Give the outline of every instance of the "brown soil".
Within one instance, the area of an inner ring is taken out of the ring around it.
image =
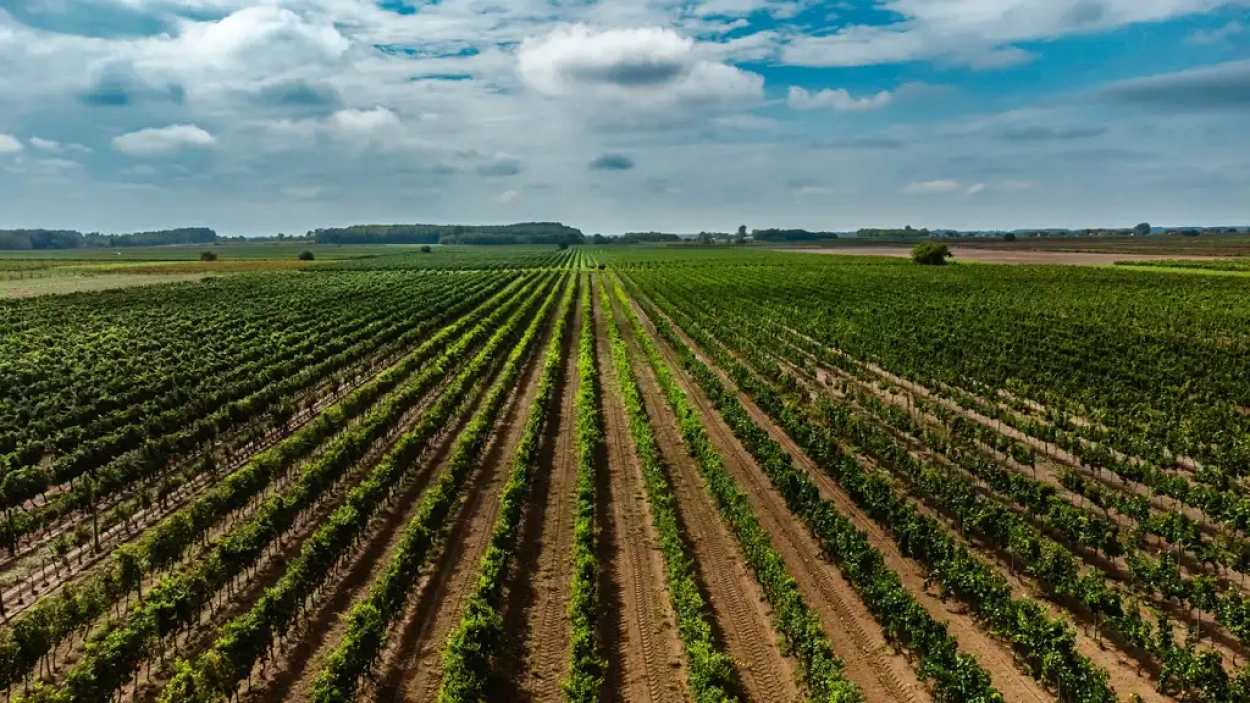
[[[650,321],[643,317],[671,368],[682,369],[676,376],[680,385],[698,406],[713,444],[725,461],[725,466],[739,483],[761,523],[773,538],[773,545],[783,557],[787,571],[797,582],[805,600],[820,616],[824,632],[836,652],[843,660],[847,679],[856,683],[869,701],[932,701],[927,688],[916,675],[905,656],[896,653],[886,640],[879,625],[851,586],[825,557],[818,543],[796,518],[747,449],[743,447],[707,397],[684,370],[671,348],[656,335]],[[692,340],[679,333],[693,351]],[[714,368],[707,358],[698,355],[703,362]]]
[[[610,663],[606,672],[603,700],[633,702],[683,701],[689,699],[683,653],[670,604],[658,536],[654,529],[618,383],[612,369],[612,357],[606,329],[607,319],[595,296],[596,338],[607,452],[606,470],[599,473],[605,480],[597,492],[603,513],[599,520],[602,530],[599,542],[602,580],[604,654]]]
[[[687,453],[675,416],[664,397],[654,373],[633,335],[632,327],[618,309],[617,322],[630,347],[633,365],[662,456],[669,470],[681,525],[726,652],[734,659],[747,700],[774,701],[796,701],[800,699],[797,665],[783,654],[778,636],[771,624],[771,613],[763,592],[742,555],[736,539],[722,519],[692,457]]]
[[[1054,697],[1036,681],[1016,667],[1013,653],[1008,646],[980,628],[972,616],[953,602],[945,602],[925,589],[926,575],[920,565],[902,555],[889,535],[859,508],[826,473],[745,394],[738,390],[738,400],[751,418],[769,433],[793,459],[796,466],[806,471],[816,484],[823,498],[832,502],[835,508],[867,535],[869,544],[882,553],[886,565],[899,574],[903,586],[936,620],[946,621],[949,632],[958,640],[961,652],[973,655],[989,674],[993,685],[1008,701],[1049,701]]]
[[[1137,662],[1124,652],[1107,649],[1107,644],[1097,642],[1085,629],[1076,628],[1077,650],[1097,665],[1107,670],[1111,678],[1111,684],[1119,691],[1136,693],[1146,700],[1167,700],[1155,692],[1151,681],[1138,674]],[[1008,581],[1013,589],[1013,597],[1033,599],[1047,609],[1051,616],[1065,619],[1056,606],[1038,597],[1035,589],[1031,588],[1019,577],[1010,573],[998,555],[991,554],[986,557]],[[904,387],[936,400],[926,389],[918,390],[915,385],[875,368],[873,370]],[[872,386],[878,396],[906,408],[906,403]],[[922,505],[915,504],[924,512],[948,524],[944,517]],[[839,377],[851,382],[863,384],[857,379],[839,373]],[[968,545],[970,549],[986,554],[974,545]],[[817,369],[823,372],[838,373],[827,368]],[[965,641],[961,635],[960,642],[962,647]],[[988,423],[994,423],[987,418],[982,418]],[[1230,655],[1224,652],[1226,658]]]
[[[76,512],[57,520],[40,533],[28,536],[17,554],[0,559],[4,593],[0,595],[6,607],[6,617],[11,618],[30,607],[39,598],[45,597],[90,572],[109,557],[118,546],[140,539],[147,529],[191,502],[222,478],[241,467],[256,454],[275,445],[315,418],[319,413],[391,367],[414,347],[410,346],[381,359],[369,359],[350,368],[351,377],[340,385],[322,384],[292,397],[293,403],[301,409],[281,428],[276,428],[236,451],[228,451],[215,475],[201,474],[181,485],[163,501],[156,501],[149,508],[140,510],[128,521],[101,526],[98,551],[91,542],[69,550],[56,569],[50,545],[61,535],[73,530],[80,521],[90,524],[90,513]],[[133,490],[106,495],[97,507],[102,519],[112,507],[132,498]],[[250,428],[250,424],[232,430],[221,439],[222,444]],[[290,474],[278,478],[258,499],[279,488]],[[160,481],[156,478],[140,484],[138,489],[150,489]],[[180,467],[190,462],[189,457],[176,466]],[[48,493],[58,492],[64,486],[57,486]],[[7,578],[18,574],[16,581]]]
[[[576,349],[581,328],[581,302],[576,303],[569,329],[563,369],[554,390],[560,404],[550,419],[542,445],[539,467],[533,478],[521,530],[517,558],[506,585],[504,620],[507,639],[497,666],[500,682],[494,700],[550,701],[559,699],[569,656],[570,634],[567,613],[572,570],[572,548],[578,469],[576,451],[576,396],[579,386]]]
[[[328,581],[305,617],[284,639],[285,644],[272,661],[261,664],[253,674],[253,694],[247,700],[306,700],[312,685],[326,658],[337,646],[347,626],[345,615],[356,602],[364,598],[372,582],[388,565],[401,536],[403,526],[417,513],[424,490],[445,469],[456,435],[472,415],[481,399],[484,390],[479,389],[440,436],[433,440],[417,464],[396,490],[396,498],[370,522],[370,536],[363,540],[358,552],[347,560]],[[438,394],[437,390],[421,404],[421,413]],[[496,367],[486,378],[487,383],[495,375]]]
[[[1121,261],[1202,260],[1218,260],[1224,258],[1219,256],[1183,254],[1127,254],[1067,251],[1007,250],[972,248],[955,245],[951,247],[954,261],[971,261],[1001,264],[1050,264],[1096,266],[1109,266]],[[814,254],[865,256],[878,256],[896,258],[911,258],[911,247],[873,246],[841,246],[836,248],[823,249],[801,248],[778,250]]]
[[[362,689],[362,696],[381,701],[431,701],[436,699],[442,676],[442,654],[448,637],[459,621],[463,604],[473,591],[482,557],[489,545],[491,533],[498,513],[500,493],[508,475],[532,403],[537,394],[541,352],[546,341],[540,341],[517,382],[516,389],[501,412],[477,470],[468,480],[468,491],[441,552],[413,591],[415,595],[394,631],[380,661],[379,675],[371,692]]]

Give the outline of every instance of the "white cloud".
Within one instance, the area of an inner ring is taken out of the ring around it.
[[[846,89],[823,89],[813,94],[802,87],[791,86],[786,102],[793,108],[799,110],[809,110],[825,108],[838,112],[862,112],[876,110],[887,106],[892,100],[892,94],[886,90],[873,95],[859,98],[853,97]]]
[[[860,66],[932,59],[984,68],[998,68],[1030,61],[1034,55],[1012,44],[1018,42],[1050,39],[1069,35],[1096,32],[1137,23],[1156,22],[1203,12],[1242,1],[1235,0],[881,0],[881,9],[902,16],[900,21],[886,25],[851,25],[825,36],[802,35],[794,37],[781,53],[784,63],[818,66]]]
[[[1247,28],[1240,22],[1235,20],[1229,22],[1223,26],[1212,30],[1197,29],[1187,36],[1185,41],[1190,44],[1197,45],[1211,45],[1223,43],[1230,38],[1242,33]]]
[[[396,132],[402,127],[397,115],[389,109],[384,107],[376,107],[368,110],[350,109],[339,111],[332,115],[330,119],[331,127],[341,133],[353,136],[364,137],[371,137]]]
[[[662,106],[681,102],[697,104],[742,102],[761,99],[763,87],[763,77],[726,64],[700,58],[695,41],[666,28],[641,28],[594,31],[583,24],[558,28],[543,36],[526,39],[518,50],[517,67],[523,83],[548,96],[607,99],[634,106]]]
[[[148,156],[168,154],[186,148],[206,148],[216,145],[216,138],[206,131],[193,124],[181,124],[158,128],[148,128],[118,136],[113,139],[113,145],[119,151],[134,156]]]
[[[914,182],[909,184],[903,189],[903,193],[916,195],[937,194],[951,193],[960,189],[960,185],[957,181],[949,180],[932,180],[934,181]]]
[[[351,42],[328,20],[312,20],[289,9],[270,5],[258,5],[240,9],[215,22],[186,22],[175,42],[153,42],[152,56],[176,65],[229,70],[245,67],[254,71],[271,70],[278,66],[298,66],[340,57],[350,48]]]
[[[0,154],[7,153],[14,153],[22,151],[23,147],[22,143],[15,137],[11,135],[0,133]]]
[[[511,203],[518,198],[519,192],[515,190],[506,190],[499,197],[499,202],[503,204],[507,204]]]
[[[975,195],[985,190],[986,186],[982,183],[975,183],[970,186],[966,189],[965,194],[970,195]]]
[[[61,146],[60,142],[45,139],[35,136],[30,139],[31,145],[39,149],[54,151],[59,150]]]

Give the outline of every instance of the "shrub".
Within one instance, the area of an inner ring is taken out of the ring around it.
[[[912,260],[916,263],[924,265],[944,265],[947,258],[953,256],[948,246],[944,243],[932,242],[922,242],[914,247],[912,251]]]
[[[301,261],[312,261],[315,259],[314,255],[311,251],[305,250],[299,253],[298,258]]]
[[[200,261],[205,262],[210,262],[218,260],[218,256],[215,252],[209,251],[205,251],[200,253]]]
[[[420,252],[423,253],[431,253],[432,249],[430,245],[424,245],[420,247]]]
[[[1016,241],[1016,235],[1013,233],[1006,233],[1004,236],[1004,241],[1011,242]]]

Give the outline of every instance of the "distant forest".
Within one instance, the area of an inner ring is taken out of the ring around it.
[[[52,250],[86,248],[106,248],[190,244],[210,244],[218,240],[216,232],[208,228],[179,228],[167,230],[122,234],[83,233],[72,230],[55,230],[33,229],[0,230],[0,250]]]
[[[496,226],[438,225],[423,224],[401,225],[357,225],[344,228],[316,229],[312,233],[318,244],[465,244],[488,245],[523,244],[583,244],[586,238],[580,230],[559,223],[536,222]]]

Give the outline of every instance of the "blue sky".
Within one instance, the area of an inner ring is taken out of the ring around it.
[[[1129,226],[1143,220],[1158,224],[1250,225],[1250,0],[695,0],[673,1],[499,0],[0,0],[0,226],[119,231],[202,224],[226,234],[267,234],[362,222],[496,222],[558,219],[589,232],[733,230],[740,224],[835,230],[895,226],[974,228]]]

